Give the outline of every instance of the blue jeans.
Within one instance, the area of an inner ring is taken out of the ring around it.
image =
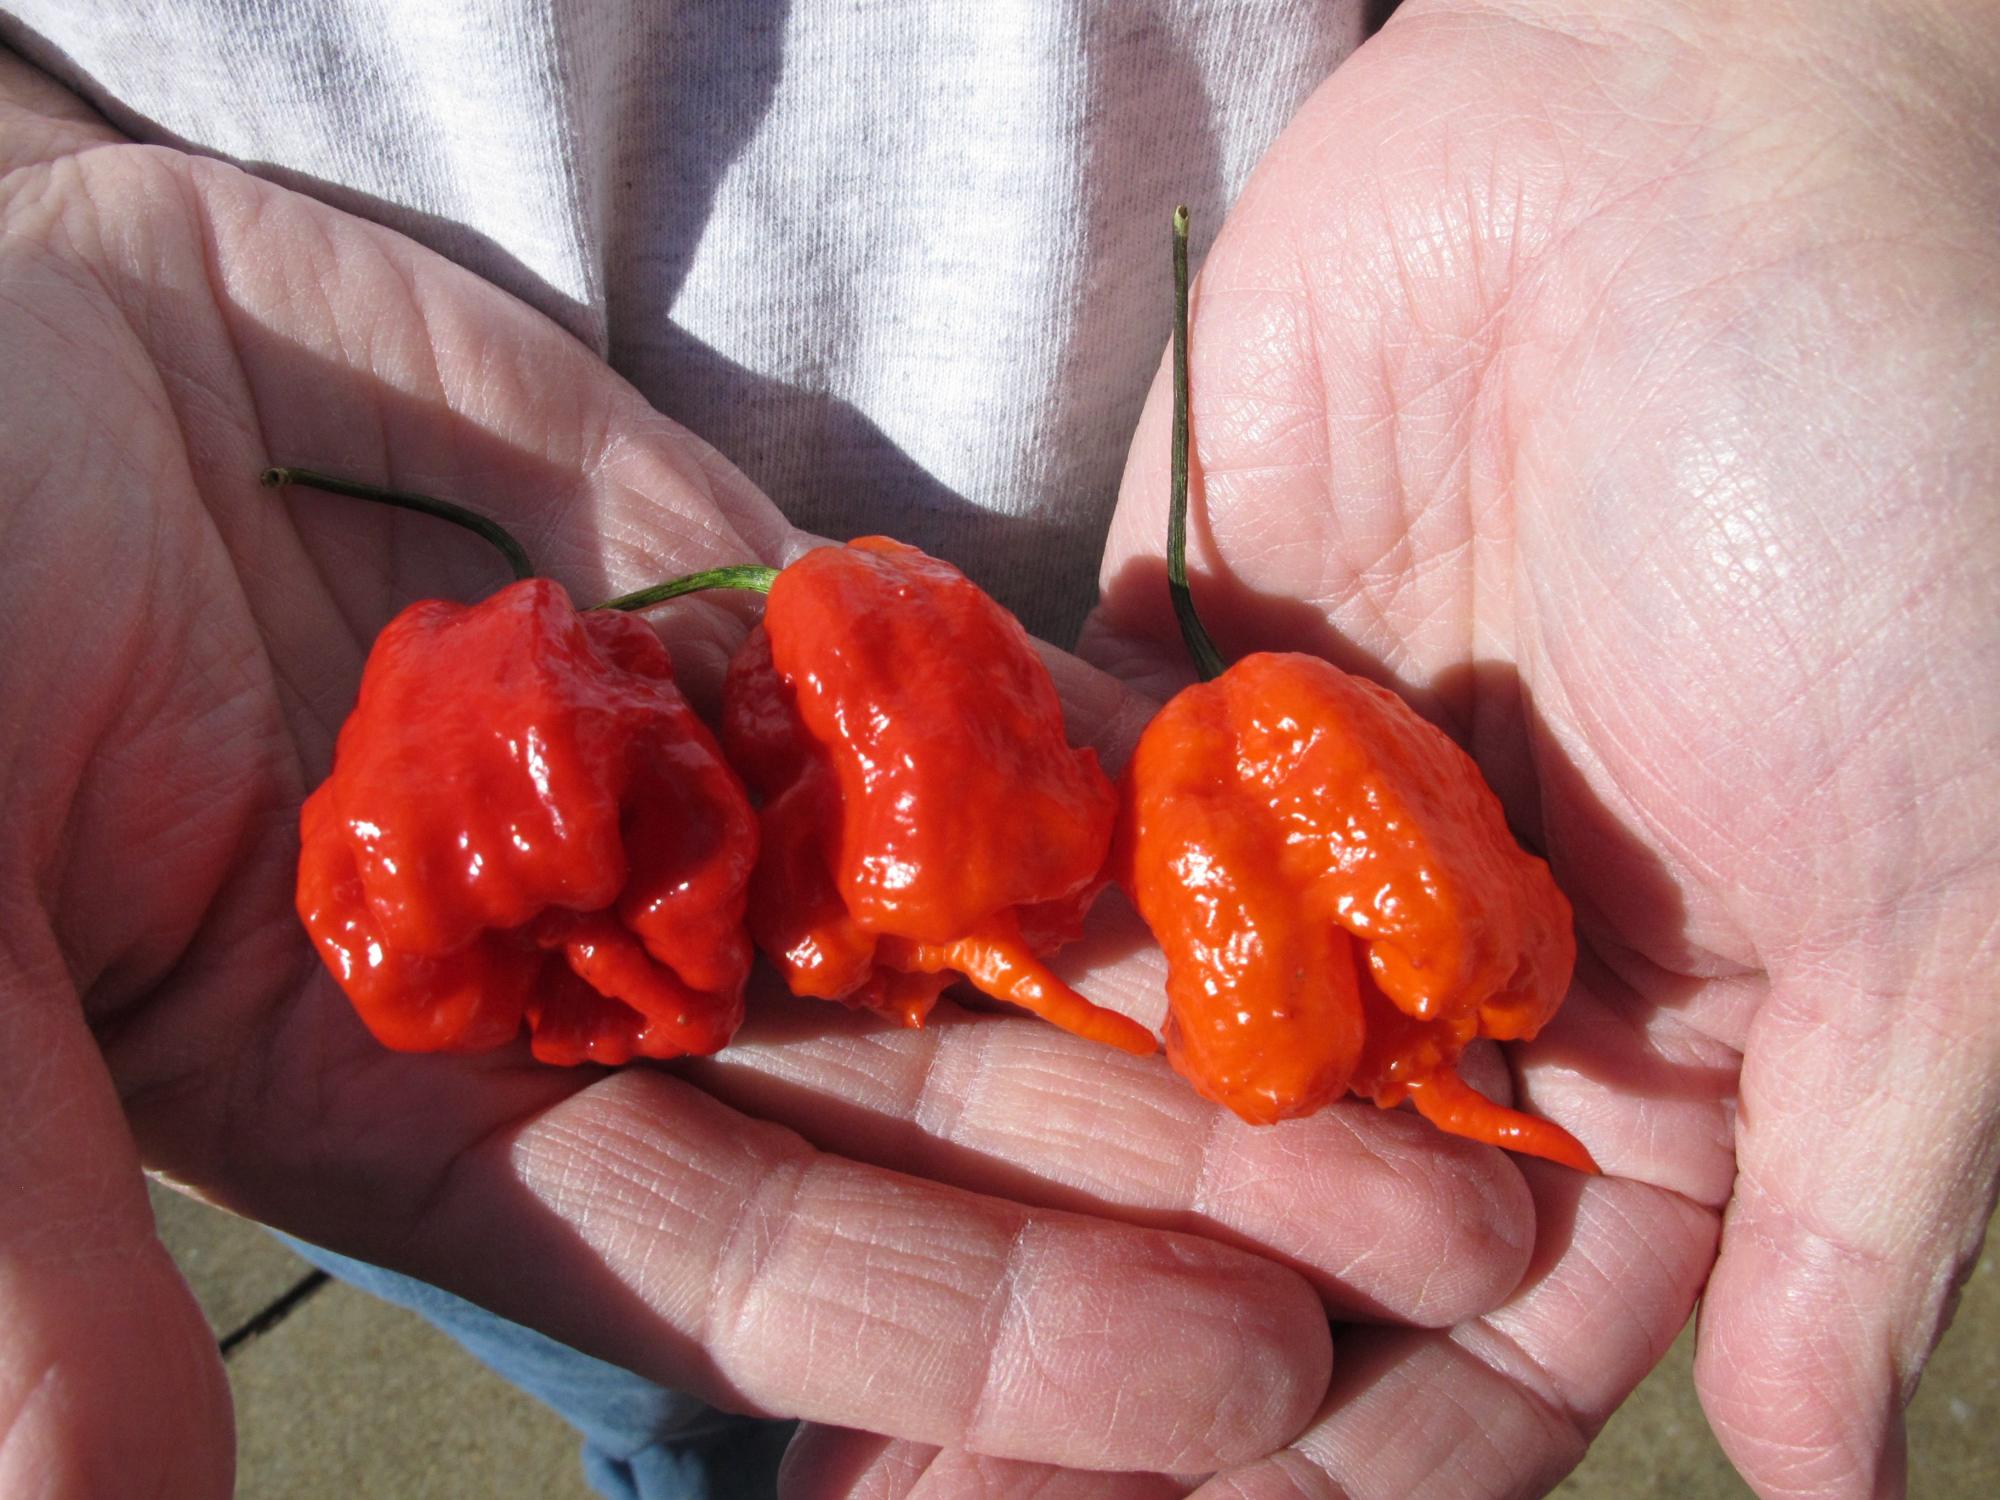
[[[610,1500],[771,1500],[778,1464],[796,1424],[731,1415],[580,1352],[426,1283],[283,1236],[292,1250],[340,1280],[421,1315],[506,1380],[552,1407],[582,1434],[584,1475],[593,1489]]]

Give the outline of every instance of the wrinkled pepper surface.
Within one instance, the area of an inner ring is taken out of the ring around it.
[[[560,585],[531,577],[473,606],[426,600],[403,610],[379,635],[365,667],[358,703],[339,734],[332,773],[304,804],[297,907],[321,957],[376,1037],[393,1049],[467,1051],[505,1045],[527,1024],[535,1057],[562,1065],[715,1052],[739,1026],[751,954],[743,913],[757,846],[757,824],[745,790],[676,686],[666,650],[646,625],[625,614],[575,611]]]
[[[1089,1002],[1049,971],[1041,956],[1076,935],[1103,882],[1118,800],[1092,751],[1069,746],[1055,687],[1016,619],[951,566],[885,537],[814,550],[777,575],[763,617],[731,664],[725,687],[723,741],[732,762],[762,795],[762,855],[752,884],[750,931],[795,994],[836,1000],[918,1026],[955,974],[1072,1032],[1139,1054],[1156,1050],[1150,1031]]]
[[[1392,693],[1307,655],[1256,654],[1175,696],[1146,729],[1123,778],[1124,813],[1116,862],[1122,882],[1168,956],[1168,1059],[1202,1094],[1260,1125],[1308,1113],[1350,1090],[1389,1108],[1410,1097],[1422,1115],[1451,1132],[1594,1172],[1589,1154],[1561,1127],[1490,1102],[1459,1079],[1455,1064],[1472,1038],[1531,1038],[1561,1004],[1575,960],[1570,908],[1543,862],[1520,849],[1473,761]]]

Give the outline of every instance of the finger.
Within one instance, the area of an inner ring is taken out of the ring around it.
[[[778,1500],[903,1500],[918,1481],[926,1464],[941,1450],[934,1445],[912,1443],[850,1429],[806,1423],[800,1427],[786,1451],[778,1476]]]
[[[1446,1326],[1494,1306],[1517,1287],[1535,1231],[1525,1185],[1500,1154],[1442,1134],[1406,1112],[1385,1113],[1356,1099],[1271,1130],[1246,1126],[1201,1101],[1164,1066],[1118,1061],[1035,1028],[941,1009],[924,1032],[907,1032],[806,1002],[762,1004],[729,1052],[694,1066],[705,1085],[748,1110],[788,1121],[830,1150],[953,1179],[1023,1200],[1184,1227],[1260,1250],[1300,1269],[1342,1315]],[[1649,1181],[1718,1208],[1728,1194],[1735,1053],[1688,1031],[1665,1008],[1649,1006],[1591,959],[1556,1022],[1533,1044],[1509,1049],[1530,1108],[1579,1134],[1612,1172]],[[1147,941],[1126,907],[1064,956],[1095,999],[1135,1012],[1161,1003],[1159,955],[1125,951]],[[1498,1052],[1476,1047],[1465,1058],[1468,1080],[1504,1102],[1512,1083]]]
[[[1090,1473],[980,1456],[848,1430],[807,1425],[794,1439],[779,1475],[779,1500],[1180,1500],[1191,1486],[1165,1475],[1136,1473]]]
[[[760,1006],[727,1052],[691,1065],[690,1077],[745,1111],[791,1124],[825,1149],[1030,1202],[1206,1234],[1280,1260],[1308,1278],[1330,1306],[1347,1315],[1444,1325],[1495,1305],[1519,1283],[1533,1240],[1532,1206],[1519,1174],[1499,1152],[1442,1134],[1418,1118],[1353,1100],[1275,1127],[1252,1127],[1201,1099],[1159,1060],[1129,1057],[1042,1025],[939,1007],[924,1030],[897,1029],[820,1003],[775,1001]]]
[[[297,1234],[429,1280],[584,1350],[729,1408],[792,1415],[986,1453],[1091,1468],[1203,1468],[1283,1441],[1306,1420],[1323,1386],[1331,1351],[1324,1317],[1310,1288],[1285,1268],[1206,1240],[1033,1209],[819,1153],[791,1131],[743,1116],[666,1074],[632,1067],[551,1103],[545,1090],[583,1082],[492,1055],[470,1059],[381,1055],[328,991],[323,1014],[298,1013],[276,1055],[303,1075],[340,1078],[331,1096],[281,1087],[244,1090],[215,1137],[240,1206]],[[304,1033],[338,1031],[342,1053]],[[192,1173],[224,1179],[211,1160]]]
[[[1974,976],[1992,973],[1990,941],[1941,943],[1952,972],[1927,976],[1894,1004],[1846,988],[1822,970],[1808,983],[1782,977],[1753,1027],[1745,1065],[1741,1170],[1725,1223],[1722,1252],[1704,1306],[1696,1363],[1696,1387],[1725,1452],[1760,1494],[1771,1497],[1900,1496],[1905,1482],[1902,1413],[1977,1254],[2000,1174],[2000,1034]]]
[[[1342,1336],[1340,1358],[1326,1403],[1312,1426],[1286,1451],[1215,1477],[1194,1500],[1496,1500],[1543,1495],[1579,1460],[1589,1437],[1667,1349],[1691,1307],[1714,1243],[1715,1216],[1669,1192],[1612,1178],[1588,1178],[1533,1161],[1525,1164],[1543,1224],[1530,1277],[1507,1305],[1454,1331],[1358,1330]]]
[[[155,1233],[137,1157],[59,954],[9,901],[1,918],[9,940],[0,951],[0,1129],[8,1145],[0,1157],[0,1467],[0,1495],[150,1495],[223,1498],[231,1489],[233,1443],[228,1394],[213,1336]]]
[[[1562,1125],[1588,1146],[1601,1168],[1609,1174],[1658,1186],[1718,1211],[1727,1200],[1735,1173],[1733,1132],[1739,1056],[1733,1049],[1692,1029],[1672,1007],[1648,1002],[1587,949],[1580,953],[1575,981],[1557,1016],[1533,1042],[1511,1045],[1507,1051],[1521,1085],[1521,1106]]]

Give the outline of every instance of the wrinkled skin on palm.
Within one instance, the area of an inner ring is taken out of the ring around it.
[[[128,144],[49,81],[0,56],[0,580],[0,755],[10,786],[1,949],[0,1390],[64,1394],[5,1408],[0,1492],[228,1494],[228,1395],[212,1337],[154,1235],[141,1164],[266,1223],[431,1279],[591,1352],[734,1406],[810,1416],[799,1473],[1153,1500],[1216,1472],[1210,1497],[1326,1488],[1452,1500],[1547,1490],[1673,1337],[1706,1282],[1696,1379],[1724,1446],[1764,1496],[1819,1500],[1895,1492],[1901,1410],[1977,1246],[1995,1185],[1995,684],[1990,333],[1992,29],[1957,7],[1407,3],[1284,133],[1204,261],[1195,304],[1196,592],[1225,651],[1302,650],[1386,683],[1463,743],[1577,905],[1577,980],[1534,1042],[1467,1048],[1467,1077],[1574,1132],[1605,1170],[1595,1179],[1515,1159],[1358,1100],[1258,1130],[1201,1101],[1170,1071],[1027,1020],[893,1029],[818,1002],[772,1000],[717,1058],[595,1079],[501,1052],[415,1059],[382,1050],[314,960],[291,906],[298,806],[325,771],[373,634],[413,597],[476,597],[497,579],[477,546],[422,521],[271,501],[254,476],[282,456],[488,504],[581,599],[729,561],[789,562],[810,544],[705,445],[672,427],[567,334],[411,242],[212,161]],[[1187,671],[1160,585],[1168,445],[1164,386],[1139,424],[1085,663],[1049,656],[1072,732],[1114,768]],[[1065,970],[1096,1001],[1155,1019],[1165,976],[1107,899]],[[711,706],[745,619],[698,600],[659,619],[690,699]]]

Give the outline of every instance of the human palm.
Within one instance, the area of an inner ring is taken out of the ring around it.
[[[1197,601],[1225,651],[1307,650],[1391,684],[1466,744],[1576,901],[1583,954],[1567,1006],[1541,1040],[1510,1052],[1532,1104],[1575,1131],[1608,1174],[1593,1181],[1523,1161],[1541,1225],[1532,1268],[1508,1301],[1447,1329],[1337,1330],[1334,1381],[1316,1422],[1284,1453],[1218,1478],[1199,1495],[1476,1497],[1543,1493],[1677,1333],[1710,1267],[1696,1374],[1727,1452],[1766,1496],[1863,1496],[1901,1491],[1900,1413],[1992,1207],[2000,1048],[1994,1017],[1994,649],[1990,374],[1992,189],[1960,147],[1971,69],[1913,110],[1911,76],[1935,38],[1887,27],[1730,26],[1691,7],[1643,6],[1597,26],[1578,8],[1408,6],[1300,114],[1231,213],[1197,283],[1191,360],[1197,484],[1189,557]],[[1159,385],[1138,432],[1083,654],[1159,698],[1190,675],[1163,584],[1168,404]],[[955,1477],[977,1461],[854,1440],[887,1494],[927,1463]]]

